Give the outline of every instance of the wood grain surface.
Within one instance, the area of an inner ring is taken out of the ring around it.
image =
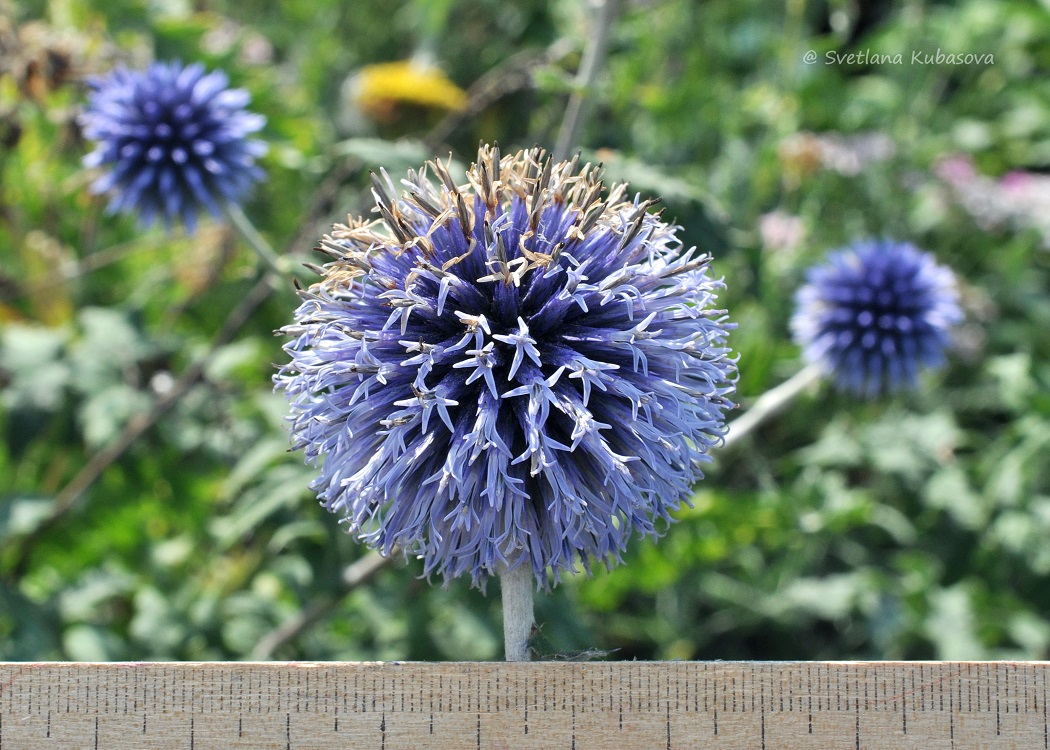
[[[827,662],[357,663],[222,663],[0,663],[0,750],[155,748],[159,749],[392,750],[403,748],[556,748],[564,750],[650,748],[721,748],[735,750],[922,750],[978,748],[1050,750],[1047,703],[1050,662]]]

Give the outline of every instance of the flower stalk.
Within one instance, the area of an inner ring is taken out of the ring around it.
[[[748,410],[739,417],[730,422],[724,441],[724,447],[728,447],[742,440],[767,420],[780,412],[796,397],[822,378],[822,371],[820,365],[812,364],[805,367],[783,383],[762,394]]]
[[[290,272],[290,265],[287,260],[277,254],[244,213],[239,205],[231,203],[223,207],[224,212],[230,224],[248,244],[255,253],[269,269],[280,276],[287,276]]]
[[[612,28],[618,12],[619,0],[596,0],[592,3],[595,11],[595,23],[582,59],[581,64],[573,84],[573,91],[566,108],[566,112],[560,128],[554,152],[555,161],[565,160],[573,151],[588,110],[590,94],[605,59]]]
[[[505,660],[509,662],[520,662],[529,661],[529,641],[534,621],[533,594],[534,577],[531,565],[526,561],[513,568],[504,568],[499,572],[502,599],[505,649]]]

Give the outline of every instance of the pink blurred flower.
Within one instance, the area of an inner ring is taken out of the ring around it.
[[[801,217],[774,210],[761,216],[759,224],[759,231],[763,247],[768,250],[786,252],[794,251],[800,246],[806,236],[806,228]]]

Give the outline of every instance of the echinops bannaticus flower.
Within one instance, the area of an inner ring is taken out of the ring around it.
[[[179,217],[191,232],[202,209],[218,217],[222,204],[239,202],[252,184],[264,176],[254,160],[266,152],[265,143],[247,138],[263,126],[265,118],[245,110],[250,98],[245,90],[228,88],[228,78],[221,70],[207,73],[202,65],[156,62],[143,71],[116,70],[90,83],[93,89],[81,119],[86,137],[97,142],[95,150],[85,157],[85,165],[106,170],[91,188],[97,193],[112,192],[109,210],[136,214],[146,226],[161,217],[167,226]]]
[[[921,367],[936,367],[943,363],[951,326],[962,318],[953,272],[908,243],[868,240],[830,254],[826,262],[808,270],[807,283],[798,291],[791,329],[807,360],[819,364],[840,388],[862,395],[873,396],[915,384]]]
[[[541,585],[593,560],[615,564],[633,531],[649,536],[689,494],[711,447],[721,440],[736,369],[727,347],[726,311],[711,307],[721,283],[708,275],[709,256],[682,247],[675,228],[648,211],[653,202],[626,198],[626,186],[614,184],[605,198],[599,170],[574,161],[555,164],[538,148],[501,158],[497,147],[482,147],[464,185],[457,184],[440,161],[403,180],[408,192],[398,199],[388,177],[373,179],[378,220],[337,225],[321,246],[334,259],[320,270],[325,279],[302,293],[295,324],[283,328],[291,360],[275,379],[290,400],[292,442],[311,461],[324,461],[319,478],[312,484],[325,508],[344,516],[351,531],[386,555],[398,549],[423,558],[425,573],[451,578],[469,574],[478,586],[498,571],[528,565]]]

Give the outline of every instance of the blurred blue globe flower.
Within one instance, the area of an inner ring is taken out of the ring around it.
[[[935,367],[943,364],[951,326],[962,319],[954,275],[948,268],[938,265],[933,257],[909,244],[883,240],[868,240],[830,254],[826,262],[808,270],[807,283],[798,290],[791,327],[807,361],[821,365],[839,388],[869,397],[914,385],[921,367]]]
[[[264,176],[254,160],[266,152],[265,144],[247,137],[264,126],[264,117],[244,110],[250,99],[246,90],[228,88],[228,77],[221,71],[207,73],[199,63],[186,66],[175,62],[151,64],[145,71],[114,70],[106,76],[92,81],[87,107],[81,117],[85,137],[96,142],[96,149],[85,157],[85,166],[106,170],[91,187],[94,193],[113,193],[108,209],[136,214],[145,226],[160,217],[168,227],[179,217],[191,233],[202,208],[217,217],[223,204],[239,202],[253,183]]]
[[[737,369],[728,349],[726,311],[711,308],[722,282],[708,276],[709,256],[683,249],[674,227],[647,210],[654,202],[626,199],[626,185],[614,185],[605,199],[599,170],[572,161],[555,164],[539,148],[500,158],[498,148],[482,146],[465,185],[457,185],[439,161],[417,173],[411,171],[400,200],[386,175],[373,179],[378,219],[337,225],[321,246],[334,260],[319,270],[325,279],[302,293],[295,324],[284,327],[290,359],[274,380],[290,399],[292,443],[312,462],[324,461],[313,487],[325,507],[344,516],[351,531],[387,556],[397,550],[423,558],[425,573],[451,578],[469,574],[476,586],[498,571],[528,564],[541,585],[595,559],[610,567],[620,559],[632,531],[648,536],[688,497],[712,446],[720,441]]]

